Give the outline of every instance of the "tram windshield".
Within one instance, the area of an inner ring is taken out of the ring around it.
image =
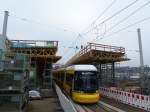
[[[98,91],[98,81],[97,72],[93,71],[79,71],[77,72],[76,73],[76,74],[74,78],[74,90],[77,91],[82,91],[86,93],[92,93],[96,92],[97,89]]]

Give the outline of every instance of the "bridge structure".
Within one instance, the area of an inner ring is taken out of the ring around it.
[[[150,111],[150,96],[123,91],[115,89],[112,87],[117,85],[115,85],[115,63],[118,62],[127,61],[130,59],[128,58],[127,58],[124,47],[119,47],[115,46],[105,45],[94,43],[88,43],[88,44],[70,59],[65,65],[66,66],[68,66],[76,64],[91,64],[95,65],[98,69],[99,73],[100,84],[100,88],[99,89],[102,96],[98,105],[91,107],[93,106],[86,107],[82,105],[75,106],[77,110],[87,112],[100,112],[98,111],[105,112],[109,111],[123,112],[127,111],[128,112],[135,112],[133,111],[139,112],[143,112]],[[110,87],[111,87],[113,88],[109,88]],[[64,99],[63,102],[65,101]]]
[[[128,60],[126,56],[125,55],[125,48],[121,47],[113,46],[105,45],[93,43],[87,43],[89,44],[82,49],[67,62],[66,65],[67,66],[75,64],[83,64],[96,63],[100,63],[102,64],[116,62],[124,61]]]
[[[96,66],[98,68],[99,74],[100,85],[104,84],[105,86],[110,85],[115,85],[115,62],[118,62],[125,61],[129,60],[126,55],[125,52],[125,48],[123,47],[121,47],[106,45],[94,43],[88,43],[87,46],[86,46],[82,49],[69,60],[65,65],[66,66],[68,66],[76,64],[92,64]]]
[[[56,54],[58,49],[58,41],[54,41],[36,40],[7,40],[7,46],[8,52],[13,53],[22,53],[26,54],[30,57],[31,63],[31,71],[33,72],[34,78],[34,83],[30,85],[35,86],[42,86],[42,88],[51,88],[52,84],[52,79],[51,74],[52,68],[52,64],[57,62],[60,58],[61,60],[61,56],[57,56]]]
[[[150,97],[121,91],[113,90],[106,88],[100,88],[100,92],[104,97],[99,101],[97,105],[88,106],[75,104],[63,94],[56,84],[55,83],[56,92],[57,94],[62,108],[67,111],[69,110],[73,112],[100,112],[98,111],[107,112],[112,111],[121,112],[130,111],[137,112],[144,111],[142,112],[149,111],[150,111],[150,106],[149,108],[150,101]],[[22,40],[9,40],[9,47],[8,51],[11,53],[23,53],[29,55],[31,60],[31,66],[36,66],[37,70],[37,75],[38,85],[42,85],[44,87],[50,87],[51,81],[51,77],[52,63],[56,63],[62,57],[56,55],[58,48],[58,41],[48,41]],[[93,64],[99,69],[100,77],[104,74],[104,69],[106,72],[106,69],[111,70],[114,74],[114,70],[115,62],[119,62],[129,60],[126,56],[125,53],[125,48],[121,47],[112,46],[104,45],[93,43],[89,43],[86,47],[82,49],[74,56],[67,62],[65,66],[67,66],[75,64]],[[110,67],[107,65],[109,64],[113,65]],[[105,64],[106,68],[103,68]],[[113,103],[109,102],[113,100]],[[136,107],[135,108],[131,107],[132,106]],[[115,78],[114,76],[111,78]],[[121,103],[117,103],[120,102],[121,100]],[[115,105],[112,104],[117,104]],[[130,105],[129,107],[128,104]],[[126,109],[125,111],[123,110]]]

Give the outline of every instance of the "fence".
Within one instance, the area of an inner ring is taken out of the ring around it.
[[[123,103],[127,104],[131,106],[133,106],[137,108],[144,109],[142,110],[150,111],[150,96],[138,94],[127,92],[122,91],[114,90],[107,88],[105,88],[101,87],[100,90],[102,95],[109,98],[114,99]]]

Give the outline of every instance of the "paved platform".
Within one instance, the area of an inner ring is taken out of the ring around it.
[[[44,98],[41,100],[33,100],[29,102],[29,106],[27,110],[27,112],[63,112],[63,111],[60,105],[59,100],[57,97],[55,92],[51,92],[50,96],[48,98]]]

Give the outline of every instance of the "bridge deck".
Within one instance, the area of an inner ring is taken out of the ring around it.
[[[75,64],[82,64],[95,63],[99,63],[103,64],[107,63],[116,62],[128,60],[125,55],[125,48],[121,47],[112,46],[99,44],[93,43],[88,43],[88,45],[84,48],[82,49],[67,62],[66,65],[67,66]]]

